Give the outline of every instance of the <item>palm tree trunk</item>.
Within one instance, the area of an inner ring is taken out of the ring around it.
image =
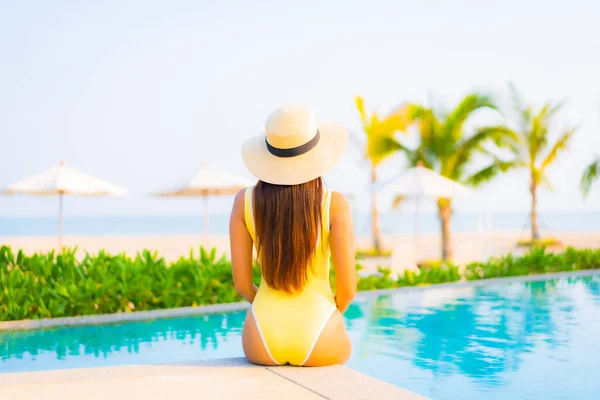
[[[451,232],[450,225],[452,212],[451,203],[451,199],[441,198],[438,201],[438,214],[440,219],[441,227],[442,253],[442,261],[452,261],[453,255]]]
[[[537,186],[533,178],[530,186],[531,196],[531,238],[533,242],[540,239],[538,224],[537,203]]]
[[[377,251],[381,251],[381,235],[379,223],[379,218],[377,206],[376,192],[372,187],[371,198],[371,218],[372,228],[373,248]],[[372,186],[376,183],[377,179],[376,168],[372,164],[371,169],[371,180]]]

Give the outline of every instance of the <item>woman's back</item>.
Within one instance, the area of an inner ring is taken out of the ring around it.
[[[306,285],[318,290],[322,290],[326,296],[332,294],[329,282],[330,256],[329,237],[329,220],[332,191],[328,189],[322,189],[320,217],[319,235],[313,250],[314,254],[310,259],[308,264]],[[256,229],[254,215],[253,202],[254,187],[246,189],[245,194],[244,217],[246,225],[255,246],[258,252]],[[264,283],[268,289],[290,294],[282,290],[269,287],[269,284]],[[292,226],[289,225],[283,229],[292,230]],[[296,296],[299,291],[295,291]]]

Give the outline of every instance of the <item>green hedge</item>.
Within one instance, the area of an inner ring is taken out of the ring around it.
[[[488,278],[517,276],[522,275],[546,273],[595,269],[600,268],[600,249],[584,249],[578,250],[569,247],[562,253],[547,252],[544,247],[532,248],[524,257],[516,257],[510,254],[506,256],[492,258],[486,262],[478,262],[467,265],[463,275],[466,280],[474,280]]]
[[[111,313],[233,302],[241,299],[234,290],[230,262],[225,256],[217,258],[215,248],[209,252],[201,247],[197,255],[191,251],[189,255],[169,264],[155,252],[144,251],[133,258],[123,255],[111,255],[103,251],[95,255],[87,255],[79,262],[75,257],[75,250],[71,249],[58,256],[53,252],[28,256],[21,251],[16,254],[8,246],[1,246],[0,251],[0,321]],[[420,272],[406,271],[401,276],[394,276],[389,269],[380,267],[378,274],[359,277],[358,290],[380,289],[458,281],[462,279],[469,280],[550,272],[600,268],[600,250],[577,250],[569,248],[562,254],[547,253],[544,248],[532,250],[523,257],[509,256],[491,259],[484,263],[472,263],[462,269],[455,265],[440,265]],[[260,282],[260,271],[254,267],[255,282]],[[332,287],[336,287],[333,272],[331,276]]]
[[[224,256],[216,259],[216,248],[209,252],[201,247],[198,255],[190,253],[189,257],[180,259],[169,264],[155,252],[144,251],[133,258],[123,255],[111,255],[103,251],[93,256],[88,254],[79,263],[75,257],[75,250],[69,249],[58,255],[53,252],[28,256],[19,251],[15,256],[10,247],[2,246],[0,250],[0,320],[13,320],[123,312],[232,302],[241,300],[233,288],[230,262]]]
[[[463,280],[474,280],[535,274],[569,271],[587,270],[600,268],[600,249],[583,249],[579,250],[569,247],[562,253],[547,252],[544,246],[532,249],[522,257],[517,257],[510,254],[500,257],[493,257],[485,262],[476,262],[468,264],[462,268],[457,265],[449,263],[436,266],[416,272],[406,270],[399,277],[393,277],[391,269],[379,267],[379,273],[359,279],[358,286],[359,290],[366,290],[395,288],[407,286],[435,284]]]

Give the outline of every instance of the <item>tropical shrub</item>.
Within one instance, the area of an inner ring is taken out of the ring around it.
[[[134,257],[129,257],[123,254],[111,255],[104,251],[94,255],[87,254],[80,262],[75,258],[75,249],[68,249],[58,255],[53,252],[28,256],[20,250],[15,254],[10,247],[2,246],[0,250],[0,321],[114,313],[233,302],[242,300],[234,289],[230,261],[224,256],[217,258],[216,249],[208,251],[201,247],[197,254],[190,250],[190,255],[169,263],[155,252],[145,250]],[[462,271],[457,265],[446,263],[431,266],[418,272],[406,270],[401,274],[395,274],[389,268],[379,267],[377,273],[365,276],[360,273],[362,267],[357,263],[358,290],[384,289],[459,281],[565,271],[570,271],[600,268],[600,250],[578,250],[571,248],[560,254],[548,252],[543,247],[533,249],[523,257],[508,256],[492,258],[486,262],[469,263]],[[260,270],[256,264],[254,270],[255,283],[260,284]],[[331,267],[330,282],[335,290],[335,276]]]
[[[586,249],[578,250],[568,247],[564,253],[558,253],[546,252],[545,247],[534,248],[522,257],[515,257],[511,254],[501,257],[496,257],[492,258],[486,262],[481,262],[471,263],[466,266],[463,275],[466,280],[474,280],[487,278],[504,277],[554,272],[583,270],[600,268],[600,249]]]
[[[75,249],[68,249],[58,256],[54,252],[26,256],[21,250],[15,255],[10,247],[4,246],[0,248],[0,320],[12,320],[124,312],[232,302],[241,300],[233,288],[230,261],[224,256],[217,258],[215,248],[209,252],[201,247],[197,255],[191,251],[189,255],[169,264],[155,252],[145,250],[133,258],[121,254],[113,256],[103,251],[94,256],[87,254],[79,263],[75,257]],[[256,268],[257,282],[260,274]]]

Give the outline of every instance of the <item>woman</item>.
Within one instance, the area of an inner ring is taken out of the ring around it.
[[[351,344],[341,316],[354,298],[356,287],[353,232],[350,208],[346,199],[340,194],[323,188],[321,176],[331,168],[343,154],[349,137],[344,128],[336,125],[317,124],[312,113],[302,106],[285,106],[274,111],[266,121],[266,134],[245,141],[241,155],[248,170],[259,179],[257,186],[240,191],[236,196],[230,220],[230,238],[233,276],[236,290],[251,304],[243,329],[243,349],[249,361],[262,365],[276,365],[321,366],[345,363],[350,356]],[[254,243],[261,266],[262,278],[259,289],[252,283],[252,259]],[[336,277],[336,294],[334,295],[329,284],[330,254],[332,259]]]

